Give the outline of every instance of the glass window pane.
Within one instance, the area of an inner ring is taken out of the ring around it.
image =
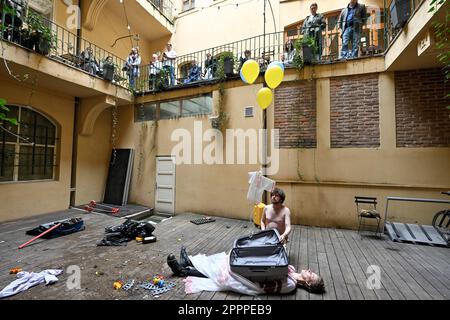
[[[7,144],[0,143],[0,182],[8,181],[12,181],[13,180],[14,168],[14,163],[15,145]]]
[[[179,105],[180,107],[180,101],[173,101],[171,102],[166,102],[160,103],[160,119],[170,119],[176,117],[180,115],[180,110]]]
[[[53,179],[54,157],[54,148],[34,147],[34,151],[32,146],[20,146],[19,167],[19,181],[28,180]]]
[[[28,138],[30,142],[33,142],[37,144],[48,145],[55,145],[56,135],[56,126],[52,124],[49,120],[42,115],[30,109],[26,108],[21,108],[20,125],[20,132],[22,137]]]
[[[191,99],[183,100],[182,107],[182,116],[189,116],[205,114],[211,114],[212,112],[212,97],[210,96],[203,96],[199,97],[196,97]]]
[[[4,130],[0,130],[0,141],[16,142],[18,138],[12,134]],[[15,106],[11,106],[7,105],[7,107],[10,111],[6,113],[7,118],[17,119],[18,121],[18,112],[19,108]],[[10,122],[0,121],[0,124],[7,130],[15,134],[17,134],[18,130],[18,126],[8,123]]]
[[[156,120],[156,104],[154,103],[149,103],[151,104],[146,104],[136,105],[135,108],[135,115],[134,113],[135,118],[135,122],[151,121]]]

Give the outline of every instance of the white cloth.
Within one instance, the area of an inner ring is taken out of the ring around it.
[[[58,281],[58,279],[56,276],[60,275],[64,270],[53,269],[49,269],[38,273],[21,271],[17,275],[17,279],[4,288],[0,293],[0,298],[11,296],[28,289],[41,283],[46,283],[46,285],[52,284]]]
[[[243,277],[232,272],[229,266],[229,256],[224,252],[209,256],[201,254],[189,257],[194,267],[200,272],[208,278],[192,277],[188,277],[184,280],[185,284],[185,294],[197,293],[203,291],[232,291],[243,294],[254,295],[263,294],[270,291],[269,289],[270,283],[261,284],[255,283]],[[279,287],[274,290],[278,293],[288,293],[293,291],[296,287],[296,281],[290,274],[296,270],[290,265],[289,269],[288,277],[282,281],[278,281]],[[272,285],[270,289],[275,289]]]
[[[260,171],[255,172],[248,172],[249,178],[248,184],[250,184],[247,196],[248,201],[252,203],[257,204],[261,202],[264,190],[268,191],[272,191],[275,186],[275,181],[268,178],[264,177]]]
[[[162,67],[162,62],[158,61],[154,62],[152,62],[149,67],[149,72],[151,75],[155,75],[159,73],[161,71]]]
[[[172,49],[173,50],[167,51],[164,54],[165,56],[163,60],[163,66],[174,66],[175,64],[175,60],[177,57],[177,56],[176,52]]]

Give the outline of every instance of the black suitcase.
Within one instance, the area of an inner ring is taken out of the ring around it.
[[[288,257],[285,248],[279,241],[279,235],[278,231],[274,229],[264,230],[255,234],[237,239],[234,244],[230,254],[230,267],[231,271],[253,281],[258,282],[277,280],[286,278],[288,273]]]

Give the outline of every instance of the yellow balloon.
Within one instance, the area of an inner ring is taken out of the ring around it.
[[[273,97],[272,91],[268,88],[263,88],[259,90],[257,94],[257,101],[259,105],[263,110],[265,109],[272,103]]]
[[[249,59],[245,62],[242,67],[241,72],[242,70],[242,75],[247,83],[251,84],[256,80],[259,75],[260,71],[259,64],[254,60]]]
[[[282,81],[284,76],[284,73],[282,69],[279,65],[275,65],[273,66],[268,68],[265,73],[265,80],[268,86],[272,89],[274,89],[279,86],[279,85]]]

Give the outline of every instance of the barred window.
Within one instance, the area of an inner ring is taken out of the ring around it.
[[[57,127],[53,122],[43,115],[27,107],[7,105],[11,112],[8,112],[8,117],[17,119],[19,123],[17,126],[0,122],[0,182],[39,180],[50,180],[55,179],[55,175],[57,136]]]

